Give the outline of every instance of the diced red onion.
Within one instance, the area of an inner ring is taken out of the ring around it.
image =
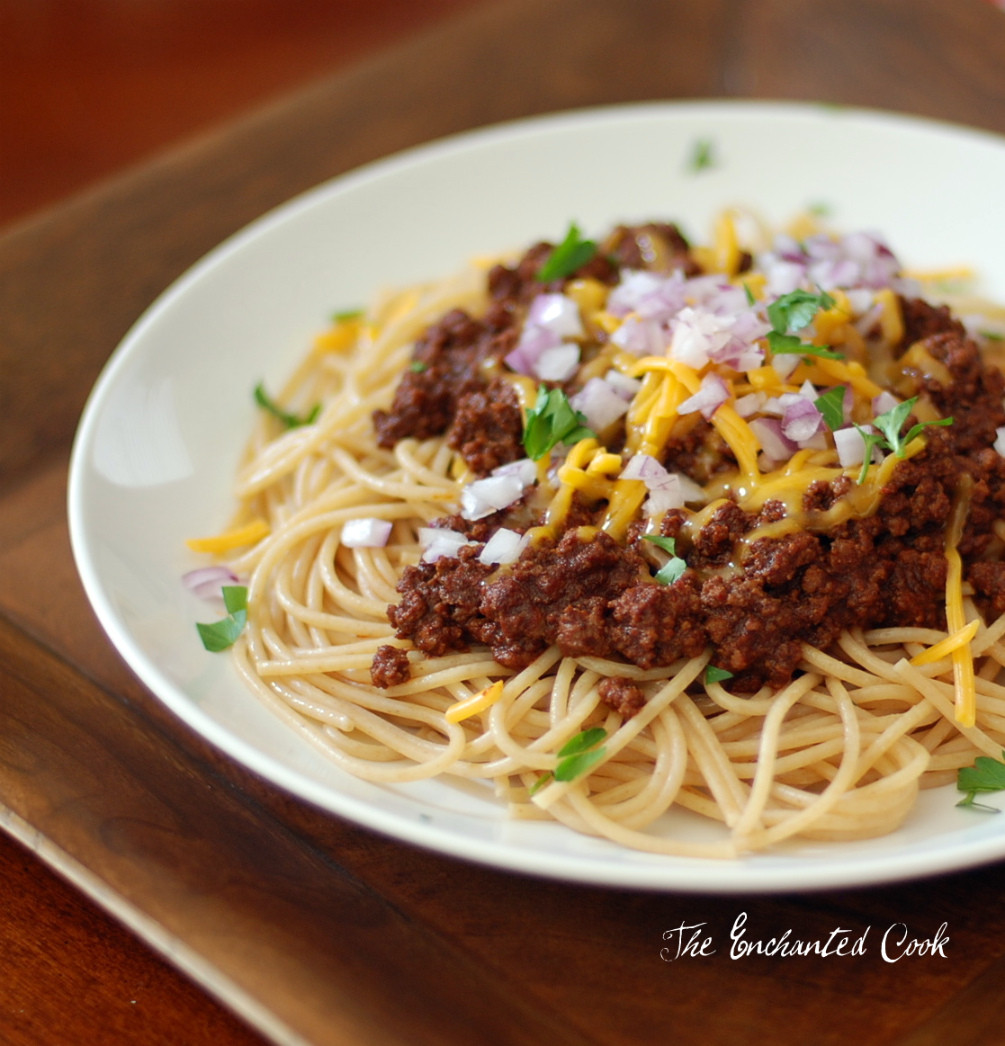
[[[545,349],[540,355],[533,366],[534,375],[544,381],[565,382],[575,373],[578,368],[580,360],[580,348],[577,344],[564,342],[555,346]]]
[[[767,290],[770,295],[781,296],[803,286],[807,289],[872,288],[893,287],[899,283],[899,262],[884,242],[874,234],[866,232],[854,232],[837,239],[823,233],[809,237],[801,244],[786,236],[777,237],[770,250],[757,259],[757,267],[767,274]]]
[[[489,539],[480,553],[478,558],[484,565],[507,565],[516,561],[529,541],[529,535],[519,533],[507,528],[499,528]]]
[[[876,396],[872,399],[872,408],[874,417],[885,413],[899,405],[901,401],[895,396],[887,390],[883,390]]]
[[[387,543],[392,530],[392,523],[388,520],[372,517],[365,517],[348,521],[344,524],[341,535],[341,544],[346,547],[353,548],[369,548],[384,547]]]
[[[846,296],[853,313],[857,316],[861,316],[873,309],[873,305],[874,297],[872,291],[866,288],[851,287],[846,290]]]
[[[993,445],[995,450],[1005,458],[1005,427],[1000,427],[996,429],[997,437]]]
[[[575,301],[563,294],[557,293],[540,294],[532,301],[528,311],[527,322],[528,326],[545,329],[562,338],[573,338],[582,336],[584,332],[580,315],[579,307]]]
[[[461,490],[461,516],[468,520],[476,520],[489,515],[496,511],[507,508],[522,496],[525,487],[517,475],[492,475],[469,483]]]
[[[801,362],[801,358],[795,354],[774,354],[771,359],[771,366],[782,379],[788,378]]]
[[[847,468],[862,464],[865,456],[865,442],[857,427],[851,426],[834,432],[833,436],[840,466]],[[876,460],[878,453],[878,448],[874,448],[872,458]],[[866,425],[864,429],[869,432],[874,431],[872,426]]]
[[[719,407],[729,399],[730,393],[730,388],[723,378],[714,372],[710,372],[702,378],[701,385],[697,392],[683,401],[678,408],[679,414],[686,414],[700,411],[703,417],[707,420],[711,418]]]
[[[685,303],[684,280],[683,275],[679,270],[665,276],[643,270],[630,270],[622,275],[620,282],[609,294],[606,307],[611,314],[622,317],[634,312],[639,318],[659,321],[667,319],[678,311]]]
[[[812,401],[801,395],[791,395],[782,398],[786,401],[781,422],[782,432],[786,438],[802,446],[817,433],[823,421],[821,413]]]
[[[538,474],[538,467],[536,462],[529,458],[523,458],[497,467],[492,473],[493,476],[511,476],[517,478],[524,488],[528,487],[534,483]]]
[[[673,332],[670,345],[670,355],[675,359],[697,369],[706,365],[716,352],[721,351],[729,342],[734,321],[731,316],[720,316],[686,307],[678,313],[672,324]]]
[[[628,316],[624,321],[610,336],[611,342],[619,348],[636,356],[657,355],[664,353],[666,342],[666,335],[659,323],[653,320],[643,319],[637,316]]]
[[[644,514],[649,517],[660,517],[670,510],[684,507],[685,500],[680,477],[676,474],[668,474],[668,484],[657,489],[652,489],[642,507]]]
[[[766,395],[761,392],[752,392],[738,398],[734,404],[734,408],[741,417],[746,418],[750,417],[764,408],[767,401]]]
[[[229,568],[223,565],[211,565],[193,569],[182,575],[181,581],[187,589],[201,599],[207,599],[222,598],[222,587],[237,584],[240,578]]]
[[[705,492],[699,484],[683,473],[676,473],[684,502],[690,504],[698,503],[703,504],[707,499]]]
[[[615,389],[602,378],[596,377],[589,379],[583,387],[571,397],[570,402],[574,409],[582,412],[587,420],[587,425],[596,432],[601,432],[627,412],[628,403]]]
[[[766,291],[772,297],[780,296],[790,293],[801,285],[805,274],[805,267],[802,263],[782,258],[772,260],[766,259],[761,263],[766,273]]]
[[[658,484],[663,478],[669,475],[666,470],[654,456],[643,453],[637,453],[632,456],[625,465],[621,473],[621,478],[641,480],[647,483],[653,482]]]
[[[785,260],[799,262],[804,259],[805,253],[802,244],[793,236],[787,233],[779,233],[774,237],[773,252]]]
[[[545,351],[561,343],[557,334],[544,328],[528,327],[522,331],[516,346],[505,358],[505,363],[515,372],[529,376],[533,374],[536,363]]]
[[[853,259],[836,257],[819,260],[810,264],[807,271],[807,277],[812,284],[824,289],[832,289],[854,285],[861,280],[861,268]]]
[[[683,507],[687,501],[703,501],[704,494],[700,487],[687,477],[676,473],[670,473],[651,455],[639,453],[629,459],[621,473],[621,478],[642,480],[650,493],[643,507],[643,512],[648,516],[659,516],[672,509]]]
[[[604,380],[620,395],[630,401],[635,397],[642,387],[642,383],[639,379],[633,378],[611,368],[604,376]]]
[[[419,543],[424,550],[421,558],[423,562],[432,563],[443,557],[451,558],[456,557],[462,547],[472,544],[463,534],[456,531],[444,528],[424,527],[418,530]]]
[[[758,343],[770,331],[770,325],[761,318],[756,310],[747,306],[744,298],[744,304],[738,307],[734,306],[734,322],[731,328],[729,339],[725,345],[712,353],[712,358],[717,362],[727,365],[740,372],[744,372],[761,366],[764,361],[764,351]]]
[[[772,462],[777,463],[788,459],[797,448],[796,444],[787,438],[783,432],[780,419],[759,417],[751,420],[749,426],[758,440],[765,455]]]

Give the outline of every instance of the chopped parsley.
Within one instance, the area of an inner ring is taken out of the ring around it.
[[[570,275],[593,258],[597,250],[596,244],[591,240],[582,238],[580,230],[576,223],[571,223],[563,241],[555,247],[536,273],[536,279],[541,282],[548,282],[566,277]]]
[[[706,684],[721,682],[733,678],[733,673],[723,668],[710,664],[706,666],[704,677]]]
[[[213,652],[219,652],[232,646],[244,629],[247,619],[247,586],[223,586],[222,591],[225,607],[228,612],[228,616],[212,624],[197,623],[196,627],[206,650]]]
[[[863,466],[858,479],[859,485],[865,481],[871,461],[873,449],[877,447],[891,451],[901,458],[905,456],[908,445],[928,426],[947,426],[953,423],[952,417],[916,423],[904,436],[900,432],[919,397],[915,396],[898,404],[872,420],[878,432],[868,432],[861,426],[855,425],[863,439],[865,446]]]
[[[834,431],[840,428],[844,423],[844,403],[847,390],[845,386],[837,386],[829,389],[814,400],[814,404],[820,412],[828,428]]]
[[[344,323],[360,319],[365,315],[363,308],[354,308],[337,311],[332,314],[331,319],[333,323]]]
[[[997,808],[975,801],[977,794],[1005,790],[1005,762],[986,756],[977,756],[973,766],[960,768],[957,777],[957,789],[967,794],[957,805],[963,807],[970,807],[990,812],[999,812]],[[1001,753],[1005,759],[1005,750]]]
[[[409,370],[414,373],[424,373],[428,368],[428,364],[420,360],[412,360],[409,365]]]
[[[255,387],[254,396],[256,403],[263,409],[282,423],[286,429],[290,429],[309,424],[315,421],[321,409],[321,403],[316,404],[306,415],[299,416],[286,411],[279,407],[267,393],[264,384],[260,383]]]
[[[915,396],[897,405],[874,419],[874,424],[882,432],[887,447],[899,457],[904,457],[907,445],[920,434],[925,427],[930,425],[941,426],[952,424],[952,417],[917,423],[904,436],[900,436],[900,431],[919,397]]]
[[[687,567],[685,560],[676,554],[675,539],[671,537],[666,537],[659,535],[644,535],[644,539],[651,542],[670,554],[671,558],[657,571],[653,578],[659,583],[666,585],[672,584],[682,576]]]
[[[767,308],[768,319],[775,331],[781,333],[786,333],[807,327],[821,309],[831,308],[835,303],[834,299],[824,292],[817,294],[801,289],[797,289],[776,299]]]
[[[531,788],[532,795],[547,783],[553,780],[567,782],[574,780],[586,772],[602,759],[606,753],[606,747],[600,743],[608,736],[603,728],[595,727],[583,731],[574,736],[557,751],[558,760],[555,770],[542,775]]]
[[[794,332],[807,328],[819,311],[833,307],[835,300],[825,292],[813,293],[799,288],[774,300],[767,308],[767,317],[773,328],[767,335],[768,346],[774,354],[794,354],[834,359],[843,359],[842,354],[832,351],[828,347],[805,343]]]
[[[523,445],[530,459],[538,460],[546,455],[559,443],[571,444],[585,438],[594,437],[595,433],[587,427],[585,415],[573,408],[564,392],[559,389],[540,386],[535,405],[527,411],[523,436]]]
[[[771,330],[767,336],[769,347],[775,355],[794,354],[804,356],[813,356],[830,359],[844,359],[843,354],[836,352],[825,346],[818,346],[811,343],[804,343],[795,335],[783,335]]]
[[[713,143],[710,139],[705,138],[695,141],[688,162],[688,169],[693,172],[699,172],[714,167],[716,163]]]

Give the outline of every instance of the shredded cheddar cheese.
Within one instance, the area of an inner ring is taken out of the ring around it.
[[[966,627],[962,582],[962,561],[958,547],[969,508],[971,480],[965,473],[961,478],[957,497],[947,531],[945,552],[947,563],[946,594],[946,609],[947,629],[951,635],[961,632]],[[956,717],[962,726],[973,726],[976,719],[976,687],[972,653],[968,641],[957,645],[951,650],[956,694]]]
[[[270,528],[265,519],[257,518],[247,523],[211,537],[191,538],[186,541],[187,546],[193,551],[215,555],[221,555],[243,547],[254,545],[269,534]]]
[[[918,666],[935,663],[946,657],[954,654],[956,650],[969,644],[974,639],[981,623],[974,619],[961,628],[911,658],[911,664]]]
[[[501,697],[504,685],[504,681],[500,679],[450,706],[444,714],[447,721],[451,723],[457,723],[487,710]]]

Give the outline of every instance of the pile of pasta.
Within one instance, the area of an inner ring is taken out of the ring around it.
[[[377,446],[372,413],[385,406],[421,332],[448,309],[459,307],[477,314],[486,307],[485,262],[448,280],[384,296],[364,314],[341,319],[321,336],[276,398],[291,415],[321,408],[309,422],[285,428],[262,411],[236,480],[238,511],[230,530],[192,546],[215,555],[247,586],[247,622],[231,651],[250,690],[352,776],[391,786],[436,777],[480,783],[516,819],[549,819],[628,848],[670,855],[728,858],[797,838],[840,841],[889,834],[904,822],[922,788],[948,784],[979,754],[1000,757],[1005,740],[1005,619],[985,623],[964,587],[961,608],[967,634],[912,628],[845,632],[834,650],[805,649],[800,670],[784,688],[736,696],[706,671],[709,654],[653,669],[547,649],[521,670],[504,668],[479,647],[435,657],[410,651],[410,679],[384,689],[372,685],[371,664],[381,645],[403,645],[387,620],[401,572],[424,555],[419,532],[458,507],[462,480],[455,452],[440,438],[402,440],[390,450]],[[646,697],[638,714],[625,718],[601,700],[597,684],[612,675],[632,680]],[[965,643],[973,675],[974,723],[960,722],[954,654]],[[342,540],[347,526],[362,519],[387,522],[389,535],[380,545]],[[689,828],[694,818],[722,829]]]

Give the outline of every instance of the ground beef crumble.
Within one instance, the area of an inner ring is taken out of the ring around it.
[[[724,501],[695,536],[677,549],[689,567],[673,585],[659,585],[636,529],[622,545],[601,531],[582,532],[591,512],[579,505],[564,534],[531,544],[516,563],[499,571],[478,561],[479,544],[463,548],[457,557],[406,568],[399,582],[400,602],[388,609],[397,636],[433,657],[484,643],[500,664],[518,670],[553,643],[567,655],[597,655],[652,669],[713,648],[712,663],[734,674],[728,686],[739,694],[784,685],[798,668],[803,642],[826,649],[849,626],[873,627],[892,624],[945,627],[945,529],[965,475],[970,509],[960,547],[968,580],[988,614],[1005,613],[1005,565],[987,554],[1002,551],[992,525],[1005,514],[1005,460],[990,447],[1004,422],[1002,374],[982,362],[978,348],[947,310],[918,300],[903,300],[905,335],[900,351],[921,340],[928,355],[948,369],[953,381],[944,384],[931,374],[904,374],[954,425],[928,430],[928,448],[896,466],[875,514],[816,529],[812,526],[848,494],[854,481],[816,482],[805,492],[802,508],[809,525],[782,536],[757,539],[756,528],[780,514],[780,505],[768,503],[758,515],[745,512],[733,501]],[[451,312],[420,341],[415,356],[427,366],[404,375],[390,412],[375,415],[378,438],[385,447],[404,437],[448,433],[448,439],[478,475],[520,456],[520,411],[513,396],[485,377],[484,360],[503,356],[515,339],[519,316],[536,292],[532,277],[547,249],[538,244],[513,268],[496,267],[489,280],[494,305],[484,321]],[[644,262],[646,254],[680,264],[688,245],[671,226],[644,226],[615,231],[606,257],[593,263],[592,276],[610,282],[617,265]],[[668,446],[668,458],[703,482],[727,460],[720,446],[708,460],[708,425]],[[640,687],[623,677],[603,681],[601,698],[625,717],[635,714],[644,699]],[[373,677],[378,686],[394,685],[403,663],[395,652],[378,655]],[[668,513],[661,530],[668,536],[684,535],[683,513]]]
[[[601,680],[598,686],[599,693],[602,701],[617,712],[625,719],[631,718],[639,712],[645,704],[645,697],[644,693],[637,683],[624,677],[608,677]]]
[[[386,689],[408,681],[410,677],[410,667],[407,650],[388,644],[379,647],[374,657],[371,668],[371,675],[373,683],[377,686]]]

